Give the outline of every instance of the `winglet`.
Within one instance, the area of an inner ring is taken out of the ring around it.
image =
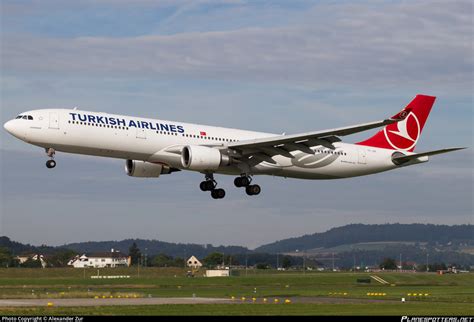
[[[406,107],[398,113],[389,118],[392,120],[398,122],[404,120],[409,114],[412,110],[412,108],[410,107]]]

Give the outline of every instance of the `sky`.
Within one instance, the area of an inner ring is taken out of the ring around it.
[[[248,197],[243,190],[233,187],[233,176],[216,176],[220,186],[228,191],[224,200],[214,200],[197,188],[203,175],[190,172],[180,172],[154,179],[129,178],[123,170],[125,161],[59,153],[55,170],[46,170],[44,150],[19,141],[0,129],[0,234],[24,243],[58,245],[73,242],[143,238],[174,242],[255,247],[281,239],[319,232],[351,223],[428,223],[453,225],[473,223],[473,5],[471,1],[294,1],[194,0],[190,1],[114,0],[2,0],[1,5],[0,120],[2,124],[23,111],[42,108],[78,108],[87,110],[288,134],[338,127],[382,119],[397,112],[419,93],[436,96],[437,100],[417,146],[417,152],[453,146],[465,146],[469,149],[431,158],[429,163],[365,177],[330,181],[316,181],[257,176],[254,181],[263,188],[259,197]],[[343,138],[349,142],[356,142],[371,135],[373,131]]]

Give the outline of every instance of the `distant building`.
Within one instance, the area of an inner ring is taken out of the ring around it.
[[[16,256],[15,259],[18,260],[19,264],[22,264],[26,262],[30,257],[30,255],[22,255],[20,256]]]
[[[78,255],[72,259],[68,262],[68,266],[72,266],[75,268],[88,268],[86,267],[95,268],[102,268],[109,267],[113,268],[118,267],[126,267],[130,266],[131,262],[130,256],[125,255],[119,251],[115,251],[112,248],[111,252],[95,253],[88,254]]]
[[[228,269],[216,269],[214,270],[206,270],[206,277],[226,277],[230,276],[230,270]]]
[[[22,264],[29,260],[38,261],[38,259],[41,263],[41,265],[44,269],[47,265],[47,264],[45,256],[41,254],[31,254],[27,255],[21,255],[16,257],[15,259],[17,259],[20,265],[21,264]]]
[[[188,267],[194,268],[194,269],[202,267],[202,263],[194,256],[191,256],[187,261],[186,263]]]
[[[408,262],[404,262],[403,265],[405,268],[409,268],[415,270],[418,265],[419,264],[413,261],[406,261]]]

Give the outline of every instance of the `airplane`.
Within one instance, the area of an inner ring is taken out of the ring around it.
[[[225,190],[218,187],[213,174],[235,175],[234,186],[245,189],[248,196],[261,194],[261,186],[251,183],[254,175],[268,175],[304,179],[337,179],[368,175],[426,162],[430,156],[465,149],[457,147],[414,154],[414,150],[436,97],[419,94],[406,107],[392,117],[379,121],[332,129],[289,135],[258,132],[236,129],[111,114],[73,109],[43,109],[24,112],[4,124],[6,131],[22,141],[44,148],[49,159],[45,165],[50,169],[56,166],[55,155],[57,151],[80,154],[125,159],[125,173],[132,177],[153,178],[183,170],[195,171],[204,174],[204,180],[199,184],[201,191],[210,191],[213,199],[225,198]],[[379,127],[384,127],[369,139],[353,144],[343,143],[341,137]]]

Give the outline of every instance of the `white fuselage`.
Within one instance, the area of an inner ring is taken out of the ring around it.
[[[187,145],[202,145],[226,149],[227,144],[232,142],[271,137],[277,134],[258,132],[154,119],[150,119],[77,110],[63,109],[45,109],[21,113],[32,116],[32,119],[15,119],[8,122],[5,126],[10,133],[27,143],[64,152],[145,161],[163,164],[173,168],[184,169],[181,161],[180,148]],[[310,154],[298,151],[290,152],[296,157],[290,158],[280,155],[271,157],[276,163],[262,162],[250,169],[251,174],[262,174],[307,179],[330,179],[360,176],[390,170],[398,167],[391,160],[393,150],[336,142],[334,150],[319,146],[310,147],[316,153]],[[239,175],[241,171],[236,164],[219,167],[216,173]]]

